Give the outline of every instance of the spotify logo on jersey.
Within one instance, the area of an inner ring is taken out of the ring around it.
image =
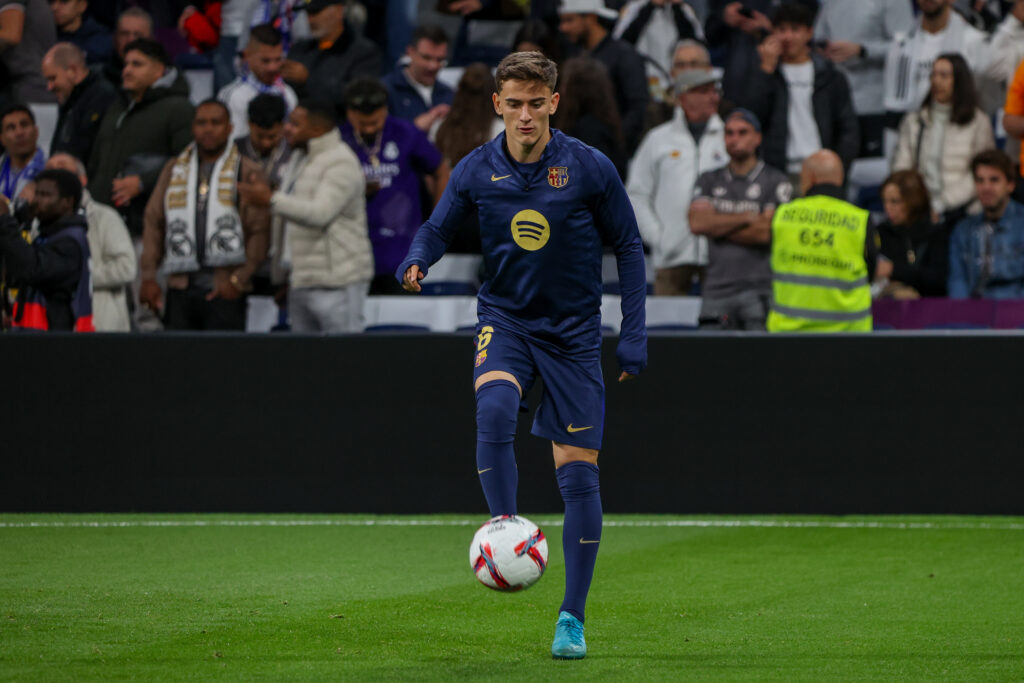
[[[511,224],[512,236],[517,245],[528,251],[535,251],[544,247],[550,238],[550,227],[544,216],[535,210],[522,210],[515,215]]]

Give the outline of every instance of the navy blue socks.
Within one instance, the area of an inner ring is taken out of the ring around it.
[[[557,482],[565,505],[563,533],[563,547],[565,562],[566,585],[564,599],[560,611],[567,611],[583,623],[586,600],[592,578],[601,536],[602,518],[598,467],[588,462],[573,461],[556,469]]]
[[[476,453],[478,474],[492,517],[517,513],[516,498],[518,475],[513,447],[520,402],[519,390],[515,384],[506,380],[492,380],[482,385],[476,393],[477,409],[477,449]]]

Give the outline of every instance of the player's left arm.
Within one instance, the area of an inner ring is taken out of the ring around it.
[[[457,230],[472,210],[473,206],[469,190],[462,178],[466,167],[474,164],[477,155],[475,151],[458,163],[453,171],[441,198],[430,217],[417,231],[406,257],[396,270],[395,277],[408,291],[420,291],[419,281],[426,276],[428,268],[438,261],[446,250]]]
[[[592,207],[595,223],[612,245],[616,257],[621,293],[621,308],[623,316],[616,355],[621,369],[620,382],[639,374],[647,365],[646,301],[646,272],[641,240],[635,216],[625,189],[612,163],[603,154],[595,153],[593,171],[596,187],[596,192]]]

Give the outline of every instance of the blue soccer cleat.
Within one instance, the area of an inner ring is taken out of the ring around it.
[[[558,618],[554,640],[552,644],[552,656],[556,659],[583,659],[586,654],[586,645],[584,637],[584,624],[567,611],[561,611]]]

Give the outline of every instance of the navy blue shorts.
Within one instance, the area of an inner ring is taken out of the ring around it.
[[[605,391],[599,356],[578,360],[555,352],[546,347],[487,324],[477,324],[474,382],[486,372],[497,371],[508,372],[517,379],[525,397],[538,377],[543,380],[543,394],[533,422],[532,434],[556,442],[589,449],[601,449],[603,433]]]

